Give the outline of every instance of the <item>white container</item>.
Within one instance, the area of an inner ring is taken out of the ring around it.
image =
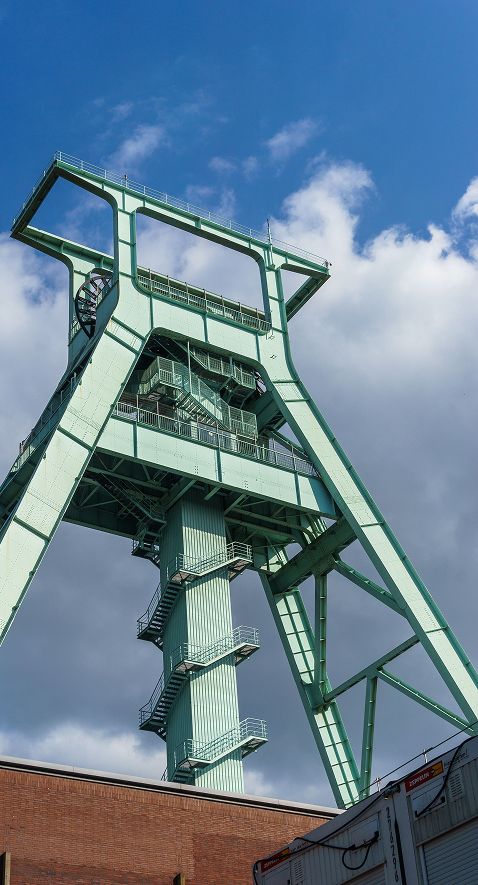
[[[346,882],[361,885],[478,885],[478,737],[473,737],[398,781],[393,782],[379,792],[362,801],[330,821],[284,847],[275,854],[256,863],[252,880],[258,885],[341,885]]]

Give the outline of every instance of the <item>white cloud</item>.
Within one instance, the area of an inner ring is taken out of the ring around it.
[[[10,240],[6,233],[0,236],[0,312],[3,320],[0,326],[0,423],[3,443],[0,455],[0,470],[4,474],[18,453],[18,442],[26,436],[50,397],[66,365],[68,324],[68,283],[66,270],[58,262],[40,257],[30,248]]]
[[[114,106],[111,111],[112,115],[113,121],[116,122],[126,119],[130,115],[132,111],[134,106],[132,102],[121,102]]]
[[[166,766],[166,753],[163,745],[158,742],[155,749],[147,744],[143,747],[139,735],[132,732],[119,733],[111,730],[88,728],[80,723],[71,723],[67,722],[34,737],[21,733],[0,732],[0,754],[91,769],[120,773],[159,780]]]
[[[454,216],[459,220],[464,220],[468,218],[478,216],[478,177],[473,178],[464,194],[457,203],[454,209]]]
[[[358,257],[354,239],[358,218],[355,212],[373,187],[370,175],[362,166],[350,162],[341,164],[332,164],[324,167],[317,173],[299,190],[288,197],[283,203],[281,216],[277,219],[271,219],[273,235],[328,258],[336,262],[339,268],[343,268],[342,258],[348,262]]]
[[[292,351],[302,377],[367,482],[378,491],[378,504],[392,514],[392,524],[437,598],[475,661],[478,657],[473,616],[475,575],[477,507],[471,478],[475,463],[478,360],[476,330],[478,323],[478,266],[474,242],[468,238],[466,255],[462,253],[454,237],[454,218],[475,216],[478,190],[475,179],[458,202],[448,227],[432,226],[423,237],[397,225],[379,232],[362,248],[357,241],[358,224],[365,200],[374,191],[370,172],[355,163],[330,163],[319,168],[302,187],[286,199],[277,218],[272,219],[273,235],[328,257],[333,262],[332,277],[291,323]],[[0,328],[0,420],[4,429],[4,467],[13,457],[17,440],[28,431],[63,368],[66,343],[67,276],[58,276],[29,249],[4,238],[0,239],[0,291],[3,322]],[[252,304],[260,286],[256,263],[193,236],[187,244],[179,231],[151,223],[140,244],[140,262]],[[58,761],[151,774],[152,767],[162,770],[161,751],[152,739],[144,754],[129,732],[126,720],[118,734],[94,732],[82,723],[60,726],[28,744],[27,727],[13,739],[0,733],[1,752],[35,757],[47,753]],[[279,737],[264,748],[260,769],[245,770],[248,791],[324,802],[315,790],[323,790],[322,771],[317,761],[317,781],[313,785],[308,771],[315,760],[312,749],[304,762],[302,780],[278,781]],[[350,611],[340,610],[340,668],[353,668],[357,643],[351,640],[360,633],[362,596],[345,598]],[[405,723],[400,734],[390,715],[390,725],[382,722],[380,737],[393,727],[393,746],[400,746],[400,757],[380,759],[380,774],[417,750],[417,736]],[[261,713],[273,720],[279,706],[276,696],[261,693]],[[395,639],[376,611],[372,641],[380,642],[386,632],[392,645]],[[303,741],[307,722],[299,718],[291,726],[290,740]],[[299,286],[303,277],[284,274],[290,286]],[[433,742],[424,725],[422,746]],[[85,532],[81,551],[86,556],[89,541]],[[42,354],[36,362],[32,379],[32,354]],[[110,684],[113,697],[122,686]],[[336,666],[330,641],[331,666]],[[50,693],[45,687],[45,706]],[[392,709],[385,697],[385,710]]]
[[[214,197],[215,189],[209,186],[201,185],[189,185],[186,189],[186,199],[200,208],[207,202],[210,202]]]
[[[430,225],[427,237],[416,236],[399,226],[382,231],[361,250],[355,241],[358,219],[357,210],[372,186],[370,175],[363,167],[348,163],[343,165],[333,164],[321,170],[301,189],[284,202],[282,218],[271,221],[274,235],[323,255],[333,261],[331,281],[297,322],[301,332],[309,342],[320,333],[322,351],[341,372],[345,354],[356,361],[355,373],[379,384],[384,384],[384,372],[390,372],[392,384],[399,377],[402,385],[418,371],[423,372],[431,383],[461,364],[465,351],[478,369],[473,340],[473,327],[478,319],[478,301],[475,296],[478,279],[478,264],[460,253],[449,231]]]
[[[160,145],[165,143],[166,139],[165,133],[163,127],[159,125],[138,125],[133,131],[118,147],[109,159],[109,163],[117,167],[120,171],[125,170],[125,172],[136,169],[141,162],[152,155]]]
[[[236,199],[234,190],[231,188],[223,188],[220,194],[220,198],[215,211],[221,216],[226,219],[230,219],[234,217],[236,206]]]
[[[272,797],[275,793],[275,788],[272,780],[265,775],[263,771],[252,768],[246,763],[244,770],[245,792],[252,795],[256,795],[266,797]]]
[[[219,156],[215,156],[210,160],[209,164],[209,168],[213,171],[221,175],[226,175],[230,174],[236,170],[236,164],[232,160]]]
[[[257,157],[253,155],[250,155],[242,161],[241,166],[243,174],[246,180],[251,180],[255,177],[258,172],[259,168],[259,162]]]
[[[303,118],[303,119],[287,124],[270,138],[266,141],[266,145],[269,151],[271,159],[275,162],[282,163],[307,144],[318,130],[318,124],[310,118]]]

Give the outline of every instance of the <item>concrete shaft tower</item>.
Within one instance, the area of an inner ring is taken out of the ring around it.
[[[0,489],[0,637],[5,635],[61,519],[133,538],[133,555],[150,560],[161,579],[148,609],[138,621],[138,636],[163,650],[164,672],[149,700],[140,710],[140,727],[167,739],[167,778],[228,790],[243,790],[242,758],[268,740],[264,720],[239,717],[235,667],[259,648],[257,629],[232,624],[230,582],[247,567],[255,570],[260,577],[323,763],[339,806],[348,806],[369,793],[378,682],[385,683],[466,733],[478,733],[478,675],[302,383],[291,358],[287,323],[330,277],[327,261],[67,155],[57,153],[13,223],[12,236],[67,264],[70,281],[69,355],[66,371]],[[137,264],[136,223],[140,213],[240,252],[257,262],[262,289],[263,311],[238,303]],[[327,576],[334,570],[411,626],[409,638],[336,687],[327,676]],[[32,226],[34,213],[59,177],[107,201],[112,208],[114,255],[107,255]],[[419,643],[462,712],[453,712],[394,674],[388,664]],[[336,699],[359,682],[365,684],[361,759],[356,762]],[[342,554],[354,541],[359,544],[379,576],[379,583],[348,564]],[[311,626],[298,586],[312,575],[315,581],[315,619]],[[281,274],[283,268],[306,278],[286,302]]]

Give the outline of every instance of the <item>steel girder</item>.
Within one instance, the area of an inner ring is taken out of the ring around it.
[[[456,726],[478,734],[478,675],[300,379],[291,358],[287,322],[328,278],[328,263],[234,227],[103,170],[57,154],[14,223],[13,236],[66,263],[70,272],[70,298],[91,271],[99,268],[112,274],[114,285],[98,311],[95,337],[89,343],[81,333],[72,337],[64,382],[79,365],[81,376],[66,404],[52,417],[40,447],[26,453],[24,473],[10,474],[0,493],[5,519],[0,535],[0,636],[4,636],[60,520],[64,517],[101,438],[111,441],[113,410],[151,333],[190,340],[191,344],[245,363],[260,373],[267,390],[255,405],[259,431],[272,437],[286,423],[319,476],[324,493],[333,504],[335,525],[327,527],[318,519],[324,508],[307,500],[312,536],[295,525],[293,537],[302,544],[301,552],[288,561],[285,550],[272,550],[267,558],[256,557],[255,566],[259,572],[338,803],[347,806],[369,788],[378,680],[388,684]],[[265,308],[254,329],[250,314],[215,303],[189,296],[187,288],[175,294],[139,282],[136,248],[136,217],[139,212],[245,254],[257,262]],[[412,638],[333,690],[326,676],[327,575],[333,569],[405,619],[412,629]],[[34,212],[59,176],[106,200],[113,209],[114,256],[107,256],[28,226]],[[413,645],[419,643],[442,678],[464,715],[458,716],[387,671],[384,665]],[[366,683],[361,768],[356,765],[335,698],[360,680]],[[383,587],[341,560],[340,553],[357,539],[383,582]],[[220,457],[208,476],[210,497],[237,489],[239,498],[249,495],[248,483],[230,478],[224,489]],[[315,636],[296,587],[310,574],[316,581]],[[285,268],[308,278],[285,304],[281,272]],[[143,460],[143,468],[176,472],[172,464],[162,464],[163,447],[156,444],[149,447],[155,454]],[[267,524],[250,515],[243,531],[267,539]],[[287,500],[288,506],[304,507],[304,489],[295,476],[295,500]],[[133,458],[137,457],[138,431],[132,431]],[[104,448],[116,457],[121,455],[109,441]],[[193,477],[179,470],[184,488]],[[242,472],[249,473],[245,459]]]

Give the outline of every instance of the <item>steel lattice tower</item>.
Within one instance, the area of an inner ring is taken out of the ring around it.
[[[0,637],[6,633],[61,519],[133,538],[133,555],[148,559],[160,572],[160,584],[146,613],[138,621],[138,638],[151,641],[163,651],[164,673],[148,703],[140,710],[140,726],[167,739],[168,778],[220,789],[243,790],[242,758],[267,740],[266,724],[258,719],[239,720],[235,667],[259,647],[256,629],[232,626],[229,582],[246,567],[258,572],[338,805],[347,806],[369,793],[378,681],[385,682],[459,729],[478,734],[478,675],[299,378],[289,350],[288,322],[329,277],[329,262],[237,225],[59,152],[41,178],[13,224],[12,236],[67,264],[70,280],[69,364],[55,392],[27,439],[0,490]],[[254,309],[137,265],[136,224],[138,212],[250,256],[259,267],[265,310]],[[327,575],[334,570],[410,624],[411,637],[340,685],[332,688],[327,675]],[[114,214],[114,256],[107,255],[30,226],[35,212],[59,176],[109,202]],[[419,642],[463,713],[459,716],[393,674],[387,665]],[[338,707],[337,697],[361,681],[365,684],[362,753],[357,765]],[[348,565],[341,554],[357,540],[381,578],[382,585]],[[309,576],[315,577],[315,624],[311,626],[298,587]],[[286,302],[282,290],[282,268],[304,276],[306,280]],[[300,552],[288,557],[290,545],[300,543]],[[286,425],[298,443],[281,432]]]

